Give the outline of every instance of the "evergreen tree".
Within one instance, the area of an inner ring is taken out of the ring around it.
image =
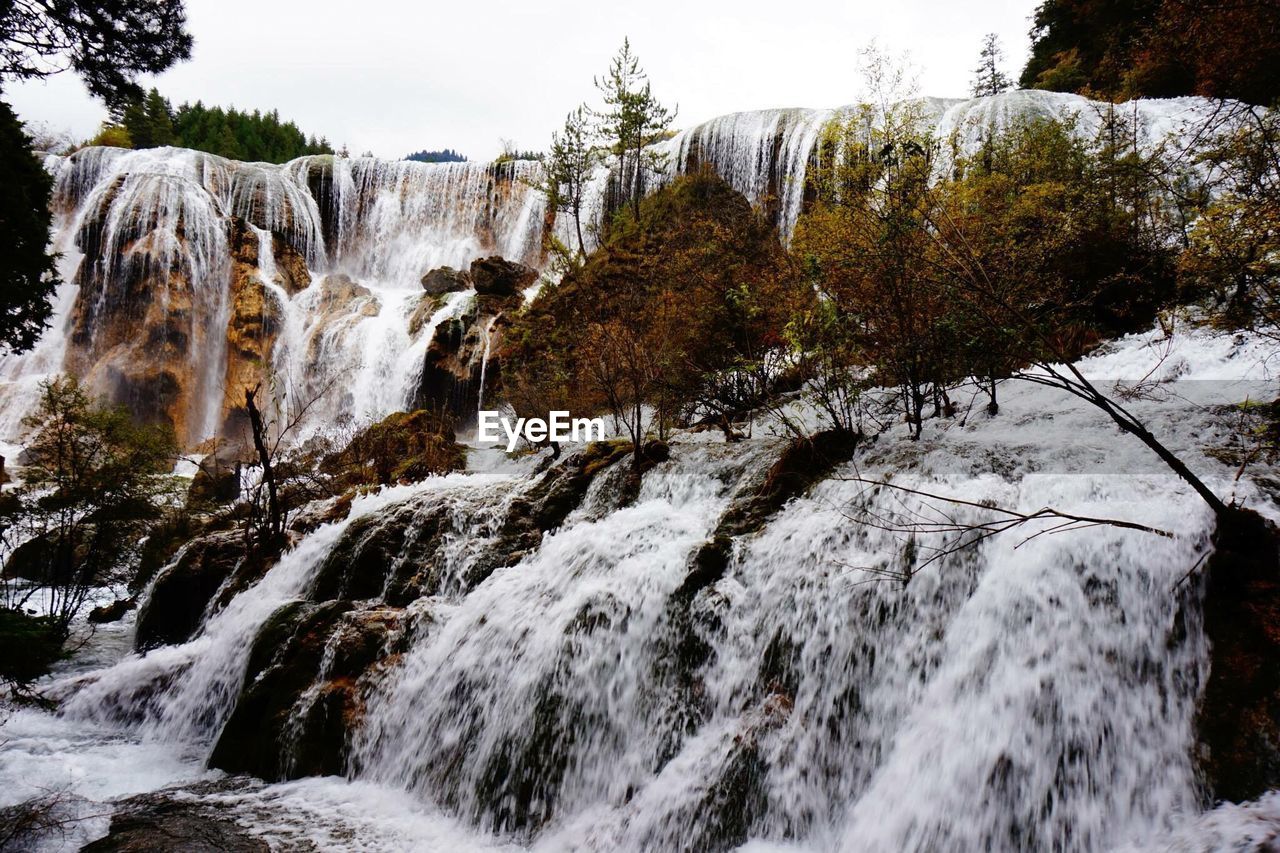
[[[453,149],[445,149],[443,150],[424,150],[412,153],[406,156],[405,160],[429,163],[448,162],[464,162],[468,159]]]
[[[644,191],[644,171],[658,171],[666,164],[662,155],[645,147],[668,131],[677,113],[661,104],[653,94],[646,73],[641,69],[637,56],[630,51],[629,39],[624,39],[624,44],[612,60],[608,74],[594,81],[605,102],[605,110],[597,115],[600,134],[619,159],[619,172],[624,200],[630,201],[634,216],[639,215],[639,201]]]
[[[1003,59],[1003,52],[996,33],[989,33],[984,37],[978,66],[975,70],[973,89],[973,97],[981,97],[999,94],[1011,88],[1013,82],[999,67]]]
[[[120,122],[126,130],[134,148],[139,149],[173,145],[176,140],[170,106],[167,100],[153,87],[145,97],[131,100],[123,111]]]
[[[51,220],[48,201],[51,185],[50,177],[32,151],[31,141],[9,106],[0,101],[0,184],[5,188],[0,197],[0,234],[4,235],[3,249],[0,253],[0,346],[19,352],[30,349],[44,330],[51,312],[50,297],[56,284],[53,260],[46,252]]]
[[[587,185],[600,159],[600,153],[595,146],[587,107],[581,105],[567,116],[562,130],[553,134],[550,152],[543,162],[543,176],[541,188],[548,200],[549,205],[558,212],[570,213],[574,218],[579,258],[585,260],[586,252],[581,220],[582,206]]]
[[[133,79],[140,73],[157,73],[190,56],[192,38],[185,30],[186,19],[182,0],[117,0],[93,2],[82,0],[59,0],[55,2],[0,2],[0,79],[43,79],[65,69],[64,56],[83,80],[91,94],[106,101],[109,106],[120,106],[127,100],[143,94]]]

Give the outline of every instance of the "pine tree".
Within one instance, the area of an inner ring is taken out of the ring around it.
[[[646,150],[646,146],[668,130],[677,112],[664,106],[653,96],[646,74],[639,65],[638,58],[631,52],[628,39],[624,39],[624,44],[612,61],[609,71],[603,78],[596,78],[595,84],[602,94],[606,109],[597,115],[600,133],[619,158],[619,172],[625,197],[631,202],[634,216],[639,216],[639,199],[643,195],[645,170],[658,171],[665,165],[663,156],[656,151]]]
[[[975,70],[973,97],[982,97],[999,94],[1011,88],[1013,81],[998,67],[1004,58],[997,34],[989,33],[984,37],[978,66]]]
[[[579,256],[585,259],[586,253],[581,220],[582,206],[587,185],[595,168],[600,161],[600,153],[595,145],[589,122],[589,114],[586,106],[580,106],[567,116],[562,130],[553,134],[550,151],[543,163],[543,176],[541,188],[548,200],[548,204],[556,211],[570,213],[574,218]]]

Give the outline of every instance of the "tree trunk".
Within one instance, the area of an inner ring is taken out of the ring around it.
[[[255,396],[260,388],[260,384],[252,389],[245,388],[245,403],[250,421],[254,444],[263,472],[263,478],[268,494],[268,534],[273,541],[283,533],[282,516],[279,503],[277,489],[271,457],[266,445],[265,428],[261,414],[255,403]]]

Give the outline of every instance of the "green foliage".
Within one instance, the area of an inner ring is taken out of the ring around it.
[[[116,124],[105,126],[93,143],[125,145],[135,148],[146,148],[170,145],[198,150],[241,161],[282,163],[301,156],[334,153],[327,141],[305,136],[293,122],[282,122],[277,111],[262,112],[242,112],[233,108],[205,107],[202,102],[181,105],[175,111],[154,87],[144,98],[131,99],[121,111]]]
[[[83,80],[90,93],[115,108],[142,94],[134,79],[138,74],[155,74],[190,56],[192,38],[185,30],[186,18],[182,0],[117,0],[89,2],[82,0],[61,0],[55,3],[14,2],[0,4],[0,81],[46,78],[66,67],[66,59]]]
[[[95,146],[102,146],[124,148],[133,148],[133,142],[127,130],[121,125],[106,122],[102,124],[97,134],[88,141],[86,145]]]
[[[55,620],[46,616],[35,616],[18,609],[0,607],[0,683],[14,692],[21,692],[47,673],[52,665],[62,657],[63,636]]]
[[[974,97],[995,95],[1012,88],[1012,82],[999,66],[1004,57],[996,33],[990,33],[984,37],[978,65],[974,72],[974,80],[972,91]]]
[[[160,94],[157,89],[152,88],[145,97],[133,100],[123,110],[121,124],[127,134],[132,146],[139,149],[165,146],[174,144],[176,138],[169,103]]]
[[[1191,228],[1188,244],[1179,261],[1185,298],[1211,296],[1216,304],[1212,319],[1228,328],[1249,328],[1274,338],[1280,338],[1280,117],[1273,111],[1242,109],[1220,132],[1209,139],[1197,160],[1214,177],[1212,198]]]
[[[3,249],[0,253],[0,349],[21,352],[33,346],[47,325],[51,310],[51,301],[57,282],[53,259],[46,254],[52,218],[48,207],[51,180],[32,150],[32,143],[9,106],[0,101],[0,183],[4,188],[0,205],[0,232],[3,236]]]
[[[450,149],[442,150],[423,150],[406,155],[403,159],[410,161],[429,163],[452,162],[466,162],[467,158],[458,152]]]
[[[620,201],[631,203],[633,216],[639,217],[639,202],[645,191],[646,174],[660,170],[663,166],[663,155],[649,147],[656,140],[665,136],[677,113],[661,104],[653,94],[646,74],[640,67],[638,57],[630,51],[629,39],[624,39],[624,44],[613,59],[606,75],[595,80],[606,108],[596,116],[601,139],[606,148],[619,156],[618,169],[621,184]]]
[[[550,151],[543,163],[543,174],[539,188],[547,198],[549,206],[558,213],[570,213],[573,217],[576,233],[578,261],[584,259],[587,253],[583,234],[582,207],[589,183],[596,168],[603,160],[603,153],[595,146],[589,112],[585,106],[580,106],[567,115],[563,129],[553,134]]]
[[[23,422],[32,435],[24,451],[28,461],[22,472],[23,483],[11,493],[4,515],[6,541],[27,540],[23,548],[33,556],[20,568],[32,587],[5,586],[7,606],[20,606],[35,588],[44,590],[49,612],[63,635],[92,587],[112,581],[125,580],[136,559],[141,540],[176,495],[173,478],[169,475],[177,449],[170,428],[136,423],[124,407],[110,407],[91,401],[74,378],[66,377],[44,384],[39,408]]]

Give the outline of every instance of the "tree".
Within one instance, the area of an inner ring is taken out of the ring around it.
[[[582,225],[582,208],[588,185],[602,157],[594,144],[588,112],[585,106],[580,106],[567,115],[562,131],[553,133],[550,151],[543,163],[543,173],[540,187],[552,209],[559,213],[567,213],[573,216],[577,242],[579,263],[586,258],[586,251]]]
[[[1267,106],[1280,96],[1280,5],[1268,0],[1126,0],[1122,2],[1094,2],[1090,0],[1043,0],[1035,11],[1031,53],[1020,80],[1023,87],[1090,94],[1116,100],[1135,97],[1170,97],[1194,94]]]
[[[851,340],[825,351],[854,353],[873,369],[880,384],[899,388],[913,439],[919,437],[930,388],[941,389],[952,376],[947,362],[954,348],[943,332],[949,307],[926,259],[932,245],[927,223],[935,143],[926,131],[917,101],[908,97],[912,87],[904,69],[871,47],[862,54],[869,103],[827,124],[820,144],[826,153],[812,177],[816,202],[798,224],[792,245],[816,290],[831,307],[812,316],[825,326],[832,312]],[[829,364],[830,369],[846,371],[854,365]]]
[[[132,99],[123,110],[120,123],[127,133],[133,147],[138,149],[158,147],[174,144],[176,140],[170,103],[153,87],[144,97]]]
[[[124,407],[111,407],[91,401],[73,377],[63,377],[43,385],[39,408],[23,422],[32,435],[25,449],[29,461],[23,470],[23,481],[6,507],[7,532],[23,543],[10,554],[6,574],[24,574],[32,585],[21,588],[6,582],[6,605],[18,609],[35,591],[41,591],[60,642],[93,587],[125,579],[149,527],[158,520],[175,492],[170,472],[176,456],[176,443],[169,427],[137,424]]]
[[[612,412],[637,446],[651,427],[661,436],[671,427],[709,416],[718,426],[766,397],[764,361],[785,346],[783,328],[798,281],[772,227],[745,198],[708,170],[681,177],[641,201],[639,219],[633,218],[629,207],[621,211],[600,247],[556,284],[545,285],[536,299],[519,314],[503,337],[503,383],[519,414],[545,416],[550,407],[586,413]]]
[[[130,97],[140,97],[142,93],[134,80],[137,75],[158,73],[191,55],[192,37],[185,31],[186,17],[182,0],[100,0],[94,3],[81,0],[18,0],[0,5],[0,82],[7,80],[41,79],[71,68],[81,76],[91,94],[116,107]]]
[[[17,0],[0,4],[0,86],[11,80],[41,79],[71,67],[80,75],[91,93],[115,109],[142,92],[133,79],[140,73],[157,73],[190,55],[192,39],[185,31],[185,14],[181,0],[108,0],[94,3],[81,0]],[[51,259],[43,257],[49,229],[48,178],[36,175],[31,142],[21,130],[9,106],[0,109],[0,175],[5,187],[5,200],[0,206],[5,243],[0,248],[0,279],[4,283],[0,300],[0,346],[22,351],[32,346],[46,324],[57,283]]]
[[[660,171],[666,163],[662,154],[647,147],[668,130],[676,115],[676,111],[663,106],[652,93],[651,86],[635,55],[631,51],[628,38],[625,43],[613,59],[606,75],[595,79],[595,84],[603,99],[606,109],[597,115],[600,133],[607,145],[618,156],[618,171],[622,202],[630,202],[634,216],[639,216],[639,201],[644,193],[646,171]]]
[[[51,313],[50,299],[57,283],[54,261],[46,252],[51,221],[48,203],[52,180],[32,151],[32,144],[9,106],[0,101],[0,184],[5,188],[0,204],[0,233],[5,234],[5,248],[0,254],[0,345],[18,353],[30,349],[44,331]]]
[[[1251,328],[1274,339],[1280,339],[1280,118],[1275,111],[1237,107],[1219,132],[1211,135],[1196,158],[1202,170],[1213,177],[1211,200],[1191,227],[1187,248],[1178,261],[1185,296],[1209,295],[1215,298],[1214,320],[1231,328]]]
[[[984,36],[978,67],[974,71],[973,97],[981,97],[995,95],[1010,89],[1013,83],[999,67],[1004,57],[997,34],[990,33]]]

